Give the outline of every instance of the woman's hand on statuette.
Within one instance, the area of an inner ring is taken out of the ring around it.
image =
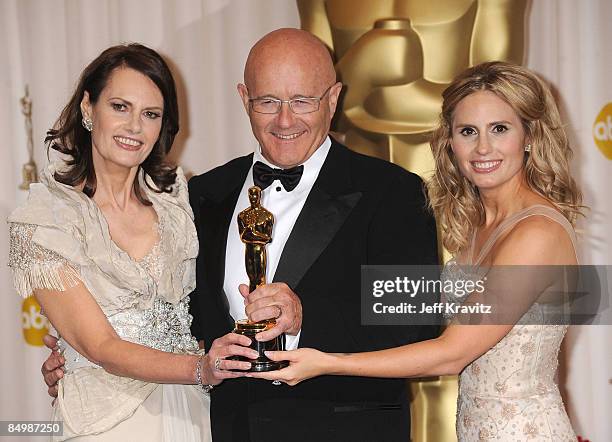
[[[245,376],[241,370],[248,370],[251,366],[250,362],[227,359],[233,356],[243,356],[247,358],[254,359],[258,357],[258,353],[247,346],[252,342],[248,337],[233,333],[229,333],[219,338],[215,339],[205,357],[203,367],[203,383],[207,384],[216,385],[220,384],[224,379],[235,378]]]
[[[305,380],[328,373],[328,359],[330,359],[330,355],[311,348],[300,348],[300,349],[289,351],[266,351],[265,353],[268,358],[274,361],[289,361],[290,365],[282,370],[263,372],[250,372],[244,376],[250,377],[275,381],[280,381],[289,385],[293,386]]]

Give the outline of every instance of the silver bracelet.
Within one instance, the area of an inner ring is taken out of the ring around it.
[[[213,389],[213,385],[211,384],[203,384],[202,379],[202,368],[204,353],[199,353],[198,358],[196,365],[196,371],[195,375],[196,379],[196,384],[201,388],[204,393],[209,393]]]

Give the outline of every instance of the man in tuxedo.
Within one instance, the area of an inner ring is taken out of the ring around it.
[[[365,264],[437,264],[436,224],[426,208],[421,179],[388,162],[354,153],[327,135],[342,86],[336,79],[332,58],[323,44],[309,33],[294,29],[281,29],[264,36],[251,50],[245,67],[244,82],[237,87],[260,147],[254,152],[189,180],[189,190],[200,242],[197,270],[197,290],[191,295],[192,332],[209,349],[213,340],[232,330],[235,320],[247,316],[254,321],[277,317],[277,326],[262,337],[286,332],[286,348],[312,347],[331,352],[356,352],[386,348],[435,337],[436,327],[361,326],[360,321],[360,265]],[[404,380],[345,377],[320,377],[292,387],[249,378],[231,379],[212,389],[211,418],[214,441],[409,441],[409,418]],[[248,189],[255,184],[262,187],[262,205],[276,216],[272,241],[268,246],[267,284],[249,294],[244,263],[244,244],[240,241],[236,216],[249,205]]]
[[[438,264],[435,221],[427,210],[421,179],[391,163],[357,154],[328,136],[342,86],[336,79],[333,62],[327,49],[315,36],[297,29],[281,29],[264,36],[251,50],[245,68],[244,83],[237,86],[259,146],[258,150],[189,180],[189,192],[200,244],[197,266],[197,288],[191,296],[192,332],[209,350],[214,340],[233,330],[234,321],[247,315],[253,321],[276,317],[277,326],[260,336],[265,339],[285,332],[286,348],[312,347],[329,352],[360,352],[392,347],[435,337],[439,330],[431,326],[362,326],[360,322],[360,266],[368,264]],[[248,442],[301,441],[408,441],[410,432],[405,380],[323,376],[291,387],[253,378],[228,379],[211,390],[211,421],[214,441]],[[261,202],[276,218],[271,242],[267,247],[267,284],[248,294],[244,252],[236,221],[238,213],[249,206],[248,189],[255,184],[262,188]],[[53,374],[59,363],[51,356],[42,369],[52,394],[57,377]],[[232,363],[220,357],[218,370],[230,369]],[[223,349],[216,349],[215,354],[223,356]]]

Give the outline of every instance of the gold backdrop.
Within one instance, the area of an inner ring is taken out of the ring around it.
[[[437,120],[441,105],[441,93],[454,77],[466,68],[484,61],[501,60],[522,63],[524,51],[524,26],[528,0],[297,0],[302,28],[313,33],[326,43],[334,55],[337,73],[346,88],[333,128],[351,149],[391,161],[427,179],[433,168],[433,161],[427,140]],[[455,440],[455,421],[457,386],[456,377],[443,377],[410,383],[412,424],[412,441],[417,442],[442,442]]]

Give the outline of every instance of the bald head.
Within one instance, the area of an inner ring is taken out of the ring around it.
[[[310,33],[302,30],[290,28],[286,28],[273,31],[261,38],[252,48],[247,59],[244,72],[245,85],[250,89],[254,87],[259,73],[281,65],[289,71],[299,69],[309,73],[308,75],[326,85],[333,84],[336,80],[336,75],[332,58],[329,51],[322,41]]]
[[[263,156],[277,167],[288,168],[302,164],[320,147],[327,137],[342,87],[341,83],[337,82],[332,58],[325,45],[310,33],[296,29],[280,29],[266,35],[254,45],[249,54],[245,68],[244,79],[246,83],[237,85],[237,89],[249,118],[253,132],[260,145]],[[252,103],[278,103],[276,111],[268,112],[269,108],[256,110]],[[312,105],[307,112],[303,112],[304,103]]]

